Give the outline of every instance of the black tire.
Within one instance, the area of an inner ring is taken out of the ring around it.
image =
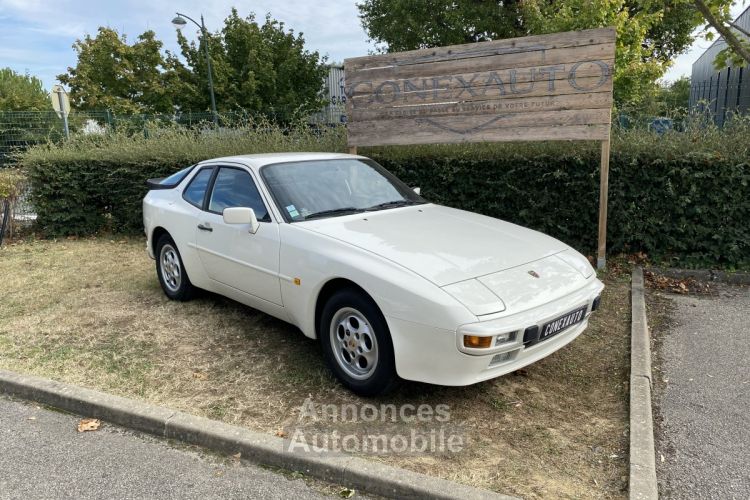
[[[324,358],[329,368],[344,386],[360,396],[369,397],[375,396],[391,391],[398,381],[396,373],[392,340],[386,321],[376,304],[359,290],[343,289],[334,293],[324,306],[320,319],[318,331]],[[344,328],[344,324],[348,325],[352,328]],[[334,321],[337,326],[332,328]]]
[[[155,250],[157,276],[163,291],[169,299],[179,301],[188,301],[195,295],[195,288],[190,281],[177,246],[168,234],[163,234],[159,238],[156,244],[156,252]],[[169,268],[162,267],[165,265],[171,264]]]

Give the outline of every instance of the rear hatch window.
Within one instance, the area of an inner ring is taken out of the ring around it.
[[[163,178],[148,179],[147,182],[148,187],[152,190],[157,189],[171,189],[179,185],[182,181],[190,172],[194,167],[194,165],[185,168],[167,177]]]

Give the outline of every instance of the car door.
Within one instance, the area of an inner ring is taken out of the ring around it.
[[[214,175],[196,230],[196,246],[206,273],[210,279],[277,305],[282,305],[279,277],[279,253],[280,241],[278,224],[272,220],[271,215],[257,187],[256,182],[251,172],[242,167],[220,166]],[[248,207],[253,209],[259,222],[259,228],[254,234],[250,232],[250,224],[225,224],[222,214],[224,209],[232,207]]]

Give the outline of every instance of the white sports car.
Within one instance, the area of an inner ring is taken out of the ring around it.
[[[186,301],[197,288],[216,292],[298,326],[305,336],[319,339],[327,364],[344,385],[360,395],[375,395],[388,389],[398,378],[451,386],[468,385],[506,374],[547,356],[572,341],[586,328],[590,314],[598,307],[603,286],[586,258],[565,244],[543,234],[493,218],[429,203],[374,161],[362,156],[324,153],[286,153],[227,157],[202,162],[163,179],[150,180],[143,208],[148,254],[156,260],[157,276],[168,298]]]

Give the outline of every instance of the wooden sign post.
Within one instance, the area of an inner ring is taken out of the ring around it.
[[[615,40],[614,27],[476,43],[347,59],[344,64],[348,122],[347,129],[350,152],[361,146],[500,141],[594,140],[602,143],[598,253],[597,265],[601,268],[605,265],[608,175]]]

